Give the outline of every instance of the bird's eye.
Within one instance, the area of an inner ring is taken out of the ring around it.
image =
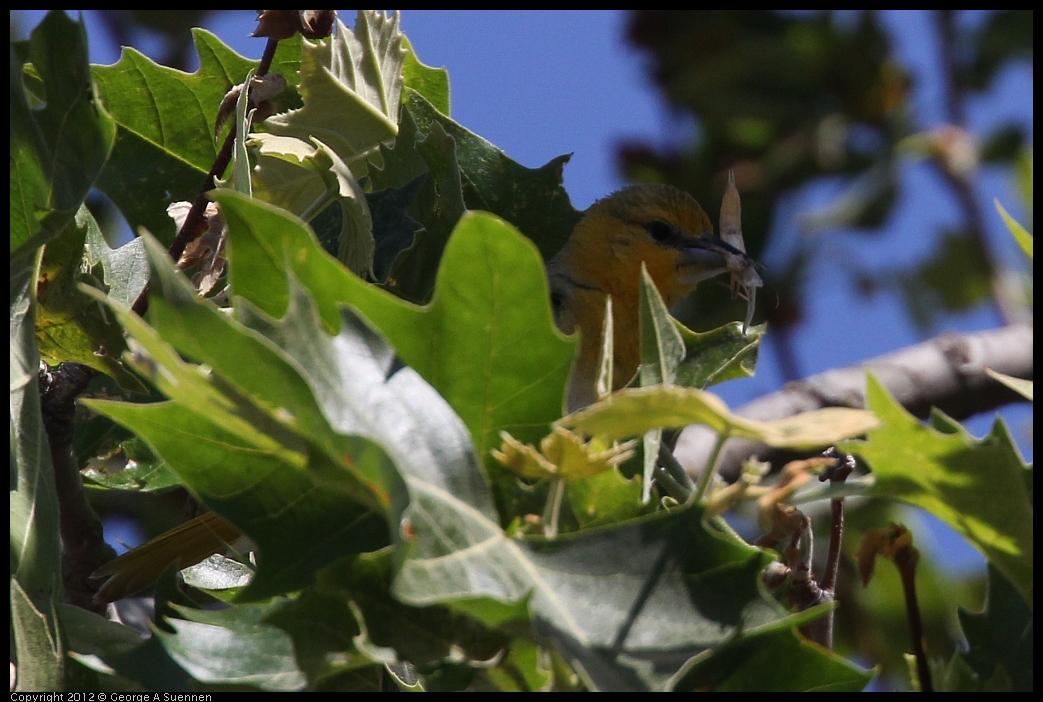
[[[666,222],[661,220],[656,220],[647,225],[646,229],[650,236],[658,243],[665,243],[674,237],[674,228]]]

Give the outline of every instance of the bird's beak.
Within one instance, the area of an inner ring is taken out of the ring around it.
[[[730,273],[732,277],[732,297],[736,296],[739,286],[744,290],[742,296],[747,300],[747,312],[742,329],[744,336],[751,323],[755,307],[756,289],[764,285],[755,268],[759,265],[743,251],[712,235],[705,235],[680,248],[679,280],[684,284],[695,286],[700,282],[722,273]]]
[[[693,286],[702,281],[723,273],[731,272],[739,268],[752,268],[754,262],[743,252],[715,236],[705,234],[699,238],[692,240],[679,247],[679,283]]]

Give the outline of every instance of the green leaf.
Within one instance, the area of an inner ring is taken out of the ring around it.
[[[264,621],[264,616],[271,610],[271,606],[255,605],[241,605],[216,612],[175,607],[185,619],[165,619],[175,633],[158,630],[154,632],[170,656],[196,680],[207,684],[246,685],[268,691],[297,691],[305,688],[306,678],[297,665],[292,638],[281,629]]]
[[[36,270],[43,252],[38,248],[32,264],[19,267],[11,266],[9,317],[10,323],[10,395],[9,418],[11,468],[9,502],[10,566],[12,588],[17,584],[28,593],[45,593],[57,603],[62,599],[61,583],[54,576],[61,571],[61,542],[59,534],[59,510],[48,438],[41,416],[39,372],[40,358],[35,339]]]
[[[659,689],[685,660],[737,636],[754,636],[783,617],[783,613],[759,592],[759,573],[769,558],[758,550],[708,533],[700,523],[701,511],[695,509],[648,518],[616,528],[546,539],[519,541],[506,538],[492,523],[483,527],[474,519],[466,543],[460,537],[452,548],[442,539],[438,551],[409,559],[403,565],[393,588],[397,598],[419,605],[447,603],[482,619],[483,612],[470,606],[476,597],[515,601],[528,594],[538,636],[553,641],[561,652],[583,671],[590,684],[599,689]],[[456,509],[446,495],[425,488],[424,513]],[[413,476],[410,481],[412,495],[438,475]],[[420,551],[426,536],[413,517],[416,550]]]
[[[832,407],[770,421],[751,420],[732,414],[722,400],[713,394],[698,389],[669,386],[652,386],[645,388],[626,388],[615,393],[599,403],[564,418],[561,423],[610,440],[619,440],[638,435],[655,428],[679,428],[696,423],[705,424],[715,431],[734,437],[752,439],[775,447],[807,450],[828,445],[865,433],[880,424],[871,412],[846,408]]]
[[[167,205],[175,201],[194,201],[217,155],[219,146],[214,142],[214,127],[222,98],[233,85],[241,83],[251,69],[256,69],[259,63],[240,56],[207,31],[196,28],[191,31],[201,67],[191,74],[158,65],[134,49],[124,46],[119,62],[110,66],[92,66],[92,73],[103,103],[118,125],[118,134],[113,152],[96,185],[117,204],[133,231],[143,226],[166,242],[172,241],[175,232],[173,223],[166,213]],[[300,38],[280,41],[271,71],[282,73],[291,85],[296,85],[300,59]]]
[[[381,147],[384,170],[372,169],[370,178],[374,188],[404,187],[418,178],[424,178],[416,197],[409,206],[409,215],[422,225],[411,245],[397,254],[390,267],[386,288],[402,298],[419,303],[430,301],[442,255],[450,235],[466,208],[463,198],[461,175],[457,161],[455,140],[447,135],[440,125],[433,125],[426,136],[419,133],[411,113],[403,109],[399,135],[392,149]]]
[[[424,423],[388,443],[409,490],[408,508],[396,501],[400,564],[393,591],[398,598],[414,607],[448,603],[495,626],[507,612],[491,602],[514,603],[528,597],[539,635],[552,639],[601,688],[645,689],[664,685],[665,677],[647,665],[654,659],[675,670],[685,659],[742,631],[756,633],[761,625],[778,620],[783,614],[759,593],[758,574],[766,559],[764,553],[706,533],[697,510],[648,518],[625,526],[551,540],[515,541],[505,536],[476,463],[456,465],[444,460],[411,460],[397,451],[431,432],[447,438],[453,432]],[[282,213],[228,192],[217,194],[230,227],[230,254],[235,292],[285,318],[286,331],[265,334],[317,377],[308,383],[330,412],[372,397],[368,410],[371,426],[398,427],[388,407],[404,402],[425,423],[436,416],[437,400],[419,393],[411,368],[400,369],[385,380],[365,369],[390,362],[389,352],[373,338],[366,340],[349,314],[330,320],[326,312],[347,301],[381,326],[403,357],[451,398],[478,440],[499,423],[518,423],[520,431],[539,437],[548,423],[519,423],[519,417],[542,405],[560,407],[567,362],[541,405],[512,404],[519,394],[545,392],[534,380],[546,383],[548,362],[531,362],[541,349],[532,329],[553,338],[545,278],[533,247],[493,217],[472,212],[464,219],[448,245],[432,306],[415,308],[348,275],[320,250],[304,228]],[[288,302],[293,286],[276,284],[285,278],[286,251],[300,280],[314,290],[322,319],[342,332],[330,342],[307,328],[307,306]],[[336,366],[350,358],[352,372],[333,376],[321,370]],[[287,393],[282,383],[269,381],[277,393]],[[326,350],[331,343],[344,350],[338,355]],[[358,382],[341,396],[339,388]],[[572,345],[557,340],[562,352]]]
[[[562,338],[554,331],[545,273],[535,248],[504,222],[483,213],[469,213],[459,224],[445,252],[431,305],[423,309],[404,302],[350,274],[324,253],[300,222],[280,212],[229,193],[216,194],[230,228],[229,255],[232,264],[231,279],[233,291],[276,318],[286,313],[288,289],[285,283],[284,261],[291,260],[295,273],[314,295],[326,327],[338,329],[338,305],[351,304],[387,337],[400,356],[443,396],[468,427],[478,456],[483,459],[500,443],[499,432],[504,429],[524,443],[534,443],[547,433],[550,423],[560,416],[561,402],[576,343]]]
[[[255,134],[249,143],[256,147],[257,165],[253,170],[254,196],[306,219],[315,219],[322,210],[335,203],[339,208],[339,229],[322,239],[337,242],[338,259],[359,276],[369,276],[373,270],[374,246],[372,218],[362,187],[344,162],[322,142],[314,138],[308,143],[292,137],[284,137],[267,134]]]
[[[640,301],[640,320],[641,366],[639,370],[640,385],[674,384],[678,367],[685,355],[685,350],[679,330],[675,327],[674,322],[644,264],[642,266]]]
[[[282,629],[292,637],[298,665],[308,678],[310,690],[322,689],[325,681],[336,683],[337,676],[365,676],[363,671],[374,664],[356,648],[354,641],[361,631],[347,600],[338,592],[328,592],[324,585],[325,575],[324,571],[319,574],[320,587],[306,589],[297,597],[284,602],[265,616],[265,621]],[[356,681],[349,689],[358,689]],[[340,682],[341,689],[347,686]],[[338,568],[336,563],[331,568]]]
[[[576,520],[581,528],[589,528],[628,521],[648,513],[655,507],[642,505],[642,481],[635,477],[628,479],[623,476],[618,469],[614,468],[584,480],[571,483],[566,488],[566,499]]]
[[[96,301],[76,288],[83,280],[97,285],[96,279],[82,272],[85,242],[89,237],[95,244],[93,251],[97,254],[99,241],[105,248],[105,262],[115,278],[114,264],[130,263],[130,266],[118,265],[118,273],[127,275],[114,289],[113,294],[127,305],[131,305],[147,280],[147,270],[142,270],[140,256],[134,255],[142,249],[132,241],[123,248],[127,249],[116,258],[110,254],[96,222],[85,206],[81,206],[71,226],[67,226],[59,237],[47,245],[39,271],[36,336],[42,359],[53,366],[65,361],[81,363],[111,376],[125,389],[144,393],[144,387],[123,365],[118,358],[126,347],[122,330]]]
[[[537,634],[554,639],[560,651],[594,688],[609,690],[662,689],[685,661],[737,637],[758,636],[782,620],[783,612],[759,591],[759,573],[769,559],[763,552],[710,533],[701,523],[702,509],[695,508],[665,515],[661,514],[615,528],[567,535],[554,540],[532,540],[521,543],[532,568],[534,587],[532,605]]]
[[[139,633],[132,627],[106,619],[84,609],[62,604],[60,611],[69,642],[70,657],[99,674],[124,678],[123,685],[129,680],[147,690],[163,690],[173,692],[187,692],[193,689],[191,679],[182,668],[173,661],[164,649],[158,638],[152,637],[143,642]]]
[[[415,119],[420,132],[430,134],[433,123],[438,122],[446,133],[456,141],[456,158],[460,167],[464,200],[468,209],[489,211],[510,222],[535,243],[544,259],[549,259],[560,250],[582,216],[571,204],[568,195],[562,186],[562,171],[571,155],[559,156],[538,169],[529,169],[508,158],[502,150],[442,114],[416,92],[406,90],[405,106]]]
[[[433,68],[420,62],[407,38],[403,36],[403,46],[407,51],[403,64],[404,88],[408,88],[419,94],[441,113],[446,116],[450,116],[450,92],[448,71],[444,68]]]
[[[647,386],[674,383],[678,367],[685,355],[682,338],[645,265],[642,262],[639,310],[639,318],[641,365],[638,370],[638,386]],[[642,503],[649,503],[655,467],[659,457],[663,429],[655,428],[646,432],[643,437],[643,458]]]
[[[399,14],[387,16],[379,12],[358,11],[354,33],[338,19],[335,35],[316,43],[306,42],[302,45],[300,90],[304,103],[302,108],[270,117],[264,123],[273,133],[308,141],[312,136],[327,145],[360,177],[366,173],[366,158],[376,153],[379,143],[393,140],[398,130],[397,123],[402,87],[402,65],[406,50],[403,46],[403,35],[398,28]]]
[[[1012,235],[1029,260],[1033,260],[1033,238],[1023,226],[1010,216],[997,199],[994,199],[994,204]]]
[[[335,436],[293,364],[257,336],[208,303],[197,301],[189,284],[174,269],[164,250],[149,238],[150,256],[155,268],[150,314],[165,336],[195,357],[209,362],[216,376],[184,363],[156,331],[112,300],[106,301],[133,338],[134,365],[174,401],[147,405],[94,401],[93,408],[138,433],[196,495],[255,540],[265,555],[257,576],[244,596],[255,597],[298,588],[309,582],[314,569],[348,553],[382,547],[387,540],[382,507],[390,498],[387,477],[392,469],[386,454],[366,438]]]
[[[395,574],[394,554],[389,549],[336,564],[325,570],[321,576],[323,592],[343,598],[357,614],[362,638],[355,640],[361,650],[369,652],[371,660],[384,663],[406,661],[418,666],[446,661],[484,663],[499,655],[507,641],[505,634],[486,628],[470,616],[442,605],[417,607],[405,604],[391,595],[392,581]]]
[[[60,621],[55,615],[55,603],[53,599],[43,598],[38,602],[34,602],[15,578],[10,578],[9,597],[11,622],[10,635],[18,661],[17,676],[17,687],[12,687],[12,691],[65,690],[65,649]]]
[[[988,589],[986,603],[983,612],[975,613],[960,608],[958,613],[962,629],[968,644],[968,650],[957,652],[973,670],[978,685],[988,685],[990,681],[1007,679],[1010,683],[1009,691],[1031,691],[1033,684],[1033,612],[1008,579],[991,564],[988,571]]]
[[[831,692],[857,692],[863,690],[873,677],[874,671],[861,669],[837,655],[803,639],[793,629],[779,629],[763,636],[723,646],[688,669],[672,688],[677,691],[752,692],[795,692],[802,691]]]
[[[102,268],[102,277],[108,295],[128,306],[133,305],[148,282],[149,268],[143,242],[136,238],[115,249],[109,247],[97,223],[86,209],[82,208],[77,214],[78,223],[81,217],[86,221],[86,237],[84,252],[87,264],[93,269],[100,263]]]
[[[10,252],[13,258],[31,256],[33,250],[58,234],[76,213],[105,163],[113,144],[116,130],[111,118],[99,104],[89,70],[87,40],[83,25],[72,21],[61,10],[54,10],[33,30],[28,45],[27,57],[40,80],[44,94],[36,96],[44,104],[38,109],[31,108],[23,84],[23,68],[12,52],[10,70],[11,101],[10,160]]]
[[[677,370],[676,385],[701,389],[729,380],[753,376],[758,358],[760,341],[766,331],[766,325],[751,327],[743,334],[741,322],[732,322],[704,333],[694,332],[675,320],[674,321],[684,343],[684,357]]]
[[[867,404],[883,423],[864,443],[850,443],[838,449],[861,455],[870,466],[876,479],[871,492],[876,495],[893,497],[927,510],[951,526],[972,544],[1012,582],[1027,602],[1032,603],[1033,560],[1033,516],[1026,483],[1030,474],[1017,452],[1001,419],[997,419],[990,434],[982,440],[973,439],[960,425],[936,410],[932,414],[933,427],[924,426],[898,404],[872,375],[867,376]]]
[[[375,248],[373,270],[375,280],[381,284],[387,283],[392,265],[400,253],[412,246],[416,233],[423,226],[408,214],[408,209],[416,199],[428,176],[425,172],[400,187],[391,187],[367,194],[366,198],[373,216]]]

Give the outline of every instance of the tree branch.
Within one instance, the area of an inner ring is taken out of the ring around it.
[[[832,406],[864,408],[865,404],[865,371],[871,371],[908,411],[920,418],[927,418],[931,407],[936,407],[958,420],[1024,399],[984,373],[984,367],[1019,378],[1033,379],[1033,326],[1029,323],[965,334],[943,334],[932,339],[868,361],[861,365],[835,369],[786,385],[782,390],[764,395],[735,410],[736,414],[749,419],[771,420]],[[726,444],[719,461],[719,472],[726,480],[736,480],[742,461],[756,454],[778,466],[797,456],[791,453],[775,452],[756,442],[731,438]],[[675,456],[691,473],[699,472],[708,462],[717,434],[701,424],[684,428],[675,448]]]

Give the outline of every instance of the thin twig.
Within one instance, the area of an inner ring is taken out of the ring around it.
[[[841,496],[831,499],[831,535],[826,565],[822,580],[822,587],[831,591],[835,591],[842,542],[843,526],[843,506],[844,498]],[[840,454],[836,449],[831,447],[824,455],[838,459],[838,465],[824,473],[820,479],[823,483],[828,480],[832,486],[843,484],[853,471],[856,464],[854,457],[850,454]]]
[[[170,256],[177,263],[187,246],[201,236],[207,228],[205,217],[206,206],[210,202],[209,193],[215,188],[216,180],[224,175],[232,156],[236,135],[236,125],[233,120],[225,140],[190,210],[169,249]],[[270,69],[279,40],[269,38],[255,76],[260,77],[266,75]],[[140,316],[148,309],[149,286],[147,283],[131,309]]]
[[[913,651],[916,660],[921,692],[933,692],[933,685],[927,655],[921,615],[915,588],[915,567],[918,560],[918,552],[913,548],[899,550],[895,555],[894,562],[900,573],[904,593]]]
[[[835,598],[835,591],[842,543],[844,514],[844,498],[841,496],[831,499],[831,532],[825,568],[821,582],[821,587],[831,601]],[[838,465],[826,471],[820,479],[823,483],[828,480],[831,485],[843,484],[855,467],[855,458],[849,454],[841,454],[832,446],[824,455],[838,459]],[[824,618],[823,645],[832,650],[833,646],[835,611],[831,610]]]

